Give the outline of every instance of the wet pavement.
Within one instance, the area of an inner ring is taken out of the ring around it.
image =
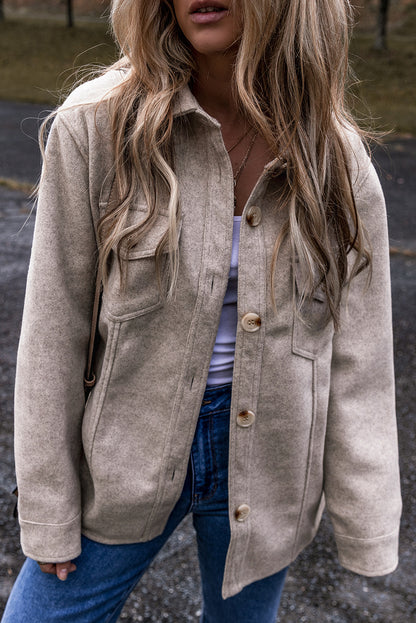
[[[282,599],[279,621],[286,623],[359,623],[363,622],[406,623],[416,622],[416,452],[415,448],[416,350],[415,312],[416,304],[416,138],[392,138],[385,147],[377,149],[376,155],[383,186],[387,198],[392,252],[391,259],[396,368],[397,405],[404,505],[402,525],[399,568],[389,576],[378,578],[364,578],[342,569],[336,560],[334,542],[329,522],[325,516],[315,542],[303,552],[291,567]],[[12,515],[14,500],[10,494],[14,481],[12,449],[13,389],[16,354],[25,284],[34,220],[27,194],[0,185],[0,614],[23,559],[19,546],[17,525]],[[170,623],[197,622],[200,614],[200,594],[196,547],[191,522],[189,517],[168,542],[126,604],[120,620],[129,623],[157,621]],[[35,140],[39,115],[46,107],[0,102],[0,177],[35,183],[39,173],[39,156]]]

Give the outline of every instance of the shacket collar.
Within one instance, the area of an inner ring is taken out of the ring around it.
[[[177,94],[173,106],[173,115],[175,118],[185,116],[191,113],[196,113],[200,115],[210,123],[220,129],[221,125],[218,120],[211,116],[204,110],[195,97],[190,89],[189,85],[185,85]]]
[[[196,113],[200,115],[219,129],[222,125],[214,118],[207,113],[201,106],[191,91],[188,84],[182,90],[177,93],[173,108],[173,114],[174,118],[182,117],[192,113]],[[269,174],[275,171],[286,167],[286,159],[279,157],[272,160],[265,165],[265,169]]]

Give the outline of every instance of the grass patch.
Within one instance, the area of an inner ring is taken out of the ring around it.
[[[75,28],[69,29],[61,22],[20,19],[0,22],[0,99],[34,102],[56,105],[62,97],[62,89],[67,92],[75,82],[75,73],[82,77],[82,67],[88,66],[107,65],[114,61],[117,55],[116,49],[105,23],[77,23]],[[389,38],[389,50],[381,52],[373,50],[373,35],[365,32],[356,31],[351,48],[351,62],[360,83],[354,87],[353,92],[366,105],[354,101],[355,114],[366,123],[371,115],[373,128],[416,135],[416,38],[413,27],[415,12],[408,16],[402,26],[394,31]]]
[[[0,185],[9,189],[19,191],[31,196],[35,189],[35,187],[33,184],[27,182],[23,182],[9,178],[0,177]]]
[[[407,36],[394,34],[389,37],[389,49],[385,51],[377,51],[372,48],[374,39],[372,35],[358,33],[352,41],[350,58],[352,66],[359,81],[351,90],[356,97],[353,102],[353,107],[356,118],[364,120],[364,126],[370,124],[375,129],[400,133],[416,135],[416,36]]]
[[[34,20],[8,20],[0,24],[0,56],[2,60],[0,70],[0,99],[57,105],[62,97],[62,91],[67,92],[74,83],[76,75],[82,76],[82,68],[87,66],[108,65],[116,59],[116,50],[106,24],[96,23],[82,23],[71,29],[67,28],[62,22],[50,22]]]

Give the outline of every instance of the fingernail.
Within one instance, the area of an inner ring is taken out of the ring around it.
[[[68,571],[67,569],[61,569],[59,572],[59,579],[63,581],[65,581],[67,579]]]

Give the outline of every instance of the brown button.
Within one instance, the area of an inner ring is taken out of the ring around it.
[[[262,219],[262,215],[261,208],[257,206],[250,206],[247,211],[246,218],[247,223],[252,227],[256,227],[260,224]]]
[[[241,322],[243,329],[248,332],[255,332],[259,330],[261,325],[261,319],[259,315],[255,313],[249,312],[242,317]]]
[[[242,522],[246,520],[250,513],[250,507],[246,504],[242,504],[236,509],[235,513],[235,517],[237,521]]]
[[[239,413],[237,417],[237,424],[241,427],[249,427],[253,424],[255,419],[255,415],[252,411],[246,410],[244,410]]]

